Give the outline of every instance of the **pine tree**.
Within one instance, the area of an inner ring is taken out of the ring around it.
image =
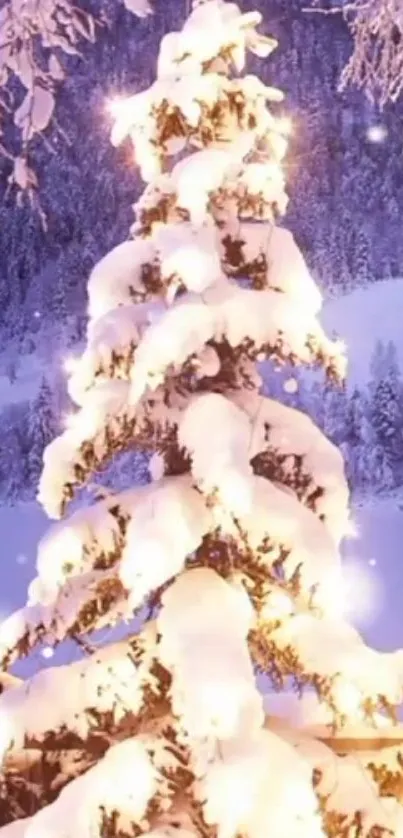
[[[0,468],[0,495],[3,503],[14,503],[23,497],[27,482],[26,465],[26,453],[24,449],[25,435],[24,410],[25,404],[12,404],[7,406],[1,411],[0,420],[1,449]]]
[[[348,441],[348,426],[347,422],[348,404],[348,397],[345,391],[326,386],[323,395],[323,408],[324,412],[323,419],[323,429],[327,436],[338,446]]]
[[[30,587],[28,605],[0,626],[0,655],[4,669],[41,643],[53,645],[76,637],[89,656],[69,666],[51,668],[0,697],[0,747],[3,764],[1,819],[6,824],[26,815],[2,836],[123,836],[319,838],[398,836],[401,809],[390,798],[398,798],[402,756],[398,745],[372,754],[369,745],[351,758],[339,757],[333,727],[346,737],[357,723],[363,736],[379,738],[402,697],[402,655],[372,651],[342,617],[340,542],[348,528],[348,497],[341,454],[303,413],[260,394],[255,361],[323,366],[329,378],[340,380],[345,368],[339,345],[326,337],[316,319],[322,302],[292,235],[275,224],[286,203],[281,162],[285,152],[284,121],[275,114],[279,93],[250,76],[241,77],[246,48],[264,58],[275,44],[256,32],[260,14],[241,14],[235,4],[212,0],[194,7],[182,31],[164,36],[159,56],[157,81],[149,90],[116,105],[115,143],[130,135],[146,187],[137,205],[132,238],[118,246],[96,266],[89,279],[89,320],[86,349],[70,370],[69,391],[78,408],[64,433],[47,447],[38,496],[50,517],[61,518],[80,489],[114,457],[136,445],[151,453],[149,485],[105,496],[57,523],[38,547],[37,576]],[[254,676],[264,671],[275,688],[291,682],[300,691],[313,690],[330,726],[309,734],[265,714]],[[86,637],[100,628],[134,618],[143,619],[142,630],[99,650]]]
[[[345,446],[347,471],[351,484],[355,489],[374,492],[374,488],[383,490],[392,488],[393,483],[393,474],[388,462],[385,450],[379,445],[375,431],[371,422],[371,412],[369,400],[364,392],[355,389],[349,400],[346,420],[347,436]]]
[[[362,229],[359,229],[355,237],[353,252],[353,263],[352,270],[355,284],[361,286],[366,285],[370,280],[370,247],[367,235]]]
[[[395,345],[390,341],[385,347],[381,341],[377,344],[371,364],[372,377],[370,382],[371,404],[371,419],[377,443],[384,452],[388,465],[394,475],[396,484],[401,474],[403,437],[403,414],[402,387],[399,367]]]
[[[43,455],[46,447],[54,437],[56,430],[56,424],[53,406],[53,395],[47,379],[43,377],[36,397],[30,405],[28,434],[29,440],[28,469],[29,481],[31,486],[37,486],[42,469],[43,461]]]

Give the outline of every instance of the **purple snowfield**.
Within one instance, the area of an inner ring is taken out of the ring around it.
[[[384,342],[393,341],[396,346],[400,368],[403,364],[402,319],[403,279],[393,278],[393,279],[376,282],[355,290],[348,294],[341,295],[325,302],[321,319],[326,330],[330,332],[334,331],[345,341],[348,360],[348,387],[364,386],[369,382],[371,358],[378,339]]]

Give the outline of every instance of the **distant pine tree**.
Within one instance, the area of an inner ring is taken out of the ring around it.
[[[29,446],[28,457],[28,472],[29,482],[31,486],[36,486],[42,469],[43,452],[50,440],[54,437],[56,430],[56,421],[51,389],[46,378],[43,376],[38,393],[36,397],[31,404],[29,416],[28,431]]]
[[[390,341],[386,347],[378,341],[371,364],[372,377],[370,383],[371,407],[371,423],[374,430],[376,443],[385,453],[387,462],[395,477],[395,482],[400,482],[403,458],[403,393],[395,344]]]
[[[367,394],[355,388],[349,403],[347,419],[348,437],[346,445],[346,452],[348,467],[348,475],[353,488],[360,491],[373,490],[375,486],[380,489],[390,489],[394,483],[393,471],[389,463],[387,453],[377,440],[376,431],[371,422],[371,405]]]
[[[0,493],[1,501],[7,503],[19,500],[23,497],[27,486],[27,452],[26,448],[27,432],[27,402],[6,406],[0,414],[0,433],[2,441],[0,459]]]
[[[362,228],[359,229],[355,238],[354,246],[352,256],[352,269],[355,285],[366,285],[370,281],[371,273],[370,245],[368,237]]]

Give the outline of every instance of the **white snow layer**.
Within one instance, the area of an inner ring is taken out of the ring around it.
[[[142,267],[153,263],[156,255],[154,245],[149,241],[138,238],[120,244],[112,250],[96,264],[89,278],[88,285],[89,307],[88,312],[91,319],[101,317],[123,301],[129,303],[134,293],[143,294],[145,289],[141,281]]]
[[[322,306],[322,294],[310,274],[302,254],[290,231],[268,223],[241,222],[229,236],[233,241],[242,243],[241,249],[243,261],[246,268],[263,257],[267,264],[266,282],[269,287],[282,291],[288,298],[297,301],[304,311],[308,310],[314,315],[318,314]],[[229,235],[224,227],[224,236]]]
[[[149,670],[156,648],[156,639],[149,628],[145,636],[149,647],[140,664],[134,664],[130,643],[126,641],[105,647],[84,660],[68,665],[45,669],[27,681],[0,696],[0,764],[9,748],[18,749],[23,747],[26,740],[41,740],[46,734],[66,730],[74,732],[85,741],[91,729],[98,725],[93,713],[111,713],[116,723],[128,713],[138,713],[143,703],[143,687],[152,681]]]
[[[211,518],[201,495],[189,483],[189,479],[168,478],[160,484],[154,483],[137,505],[128,525],[125,544],[119,571],[120,578],[125,587],[130,593],[129,601],[133,607],[137,607],[155,590],[182,571],[187,558],[198,548],[204,535],[211,528]]]
[[[223,282],[205,293],[202,302],[194,299],[181,299],[147,330],[136,352],[132,372],[132,401],[136,404],[149,386],[153,389],[162,383],[171,365],[176,371],[194,354],[200,352],[208,341],[226,339],[232,348],[241,347],[249,339],[257,350],[269,346],[272,352],[277,352],[286,359],[308,364],[314,362],[320,351],[328,366],[334,366],[340,376],[344,376],[344,360],[340,353],[340,345],[327,339],[315,318],[301,310],[297,304],[291,302],[284,294],[270,290],[261,291],[241,288],[228,282]]]
[[[161,634],[160,651],[162,663],[173,673],[172,695],[173,711],[191,740],[200,741],[214,737],[222,740],[260,727],[263,721],[262,699],[256,689],[253,669],[248,650],[246,637],[253,622],[253,610],[244,588],[232,586],[210,568],[198,568],[183,572],[163,595],[161,611],[157,619],[158,630]]]
[[[274,400],[257,396],[252,399],[248,393],[248,398],[235,396],[233,400],[246,410],[253,421],[250,448],[251,459],[268,447],[283,459],[283,469],[291,475],[295,465],[295,458],[301,458],[303,471],[310,479],[310,489],[320,488],[324,491],[316,500],[315,509],[318,515],[323,517],[336,543],[340,543],[341,539],[351,531],[348,506],[349,492],[345,473],[343,457],[338,449],[317,427],[307,415],[293,408],[285,406]]]
[[[162,741],[147,740],[144,736],[126,740],[111,747],[100,761],[83,775],[67,784],[53,803],[40,810],[28,823],[24,838],[78,838],[92,838],[102,834],[102,823],[104,816],[117,812],[118,828],[128,832],[132,823],[141,824],[149,802],[156,793],[165,791],[163,779],[150,754],[154,743],[158,754],[163,753],[164,747]]]

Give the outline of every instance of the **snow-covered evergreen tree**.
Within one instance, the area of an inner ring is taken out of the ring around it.
[[[348,395],[346,391],[332,387],[326,386],[323,395],[323,407],[324,411],[323,420],[323,428],[327,436],[338,446],[346,442],[348,438]]]
[[[393,474],[389,464],[387,453],[379,443],[376,432],[371,421],[371,413],[369,400],[364,392],[355,389],[348,403],[346,427],[347,427],[346,452],[347,470],[351,484],[355,489],[373,492],[374,488],[383,490],[391,488],[394,483]]]
[[[384,452],[389,466],[395,476],[395,482],[399,479],[402,471],[403,423],[403,415],[402,386],[396,348],[393,342],[389,341],[385,347],[381,341],[377,343],[371,363],[372,378],[370,382],[371,404],[371,419],[377,443]]]
[[[29,438],[28,471],[30,484],[34,486],[37,485],[42,470],[43,458],[43,454],[46,447],[54,437],[57,429],[54,412],[52,391],[46,377],[43,377],[37,395],[30,405],[28,434]]]
[[[264,58],[275,44],[257,33],[259,13],[241,14],[236,4],[212,0],[195,6],[182,30],[163,37],[155,85],[116,106],[115,143],[130,135],[147,188],[137,204],[133,237],[108,254],[90,274],[87,346],[69,379],[70,394],[78,406],[65,432],[48,447],[38,495],[50,517],[59,518],[91,474],[134,445],[152,452],[149,484],[105,497],[56,524],[38,547],[37,576],[30,587],[28,605],[0,625],[0,654],[3,670],[43,641],[51,646],[76,636],[88,650],[88,633],[147,613],[142,631],[68,666],[49,668],[25,684],[9,687],[0,698],[0,753],[3,763],[1,818],[6,825],[1,838],[125,836],[319,838],[399,836],[403,814],[399,798],[402,756],[399,744],[372,753],[370,741],[391,744],[393,711],[403,698],[403,653],[383,654],[368,648],[355,630],[344,622],[339,544],[349,525],[348,496],[340,453],[304,414],[260,394],[255,361],[322,365],[330,378],[342,379],[345,367],[340,346],[327,339],[317,320],[322,300],[291,235],[275,223],[287,204],[281,162],[286,149],[285,122],[274,111],[281,94],[242,72],[247,49]],[[291,681],[299,690],[315,689],[326,722],[347,736],[360,725],[369,747],[339,758],[330,726],[308,732],[264,714],[255,676],[263,671],[277,688]]]

